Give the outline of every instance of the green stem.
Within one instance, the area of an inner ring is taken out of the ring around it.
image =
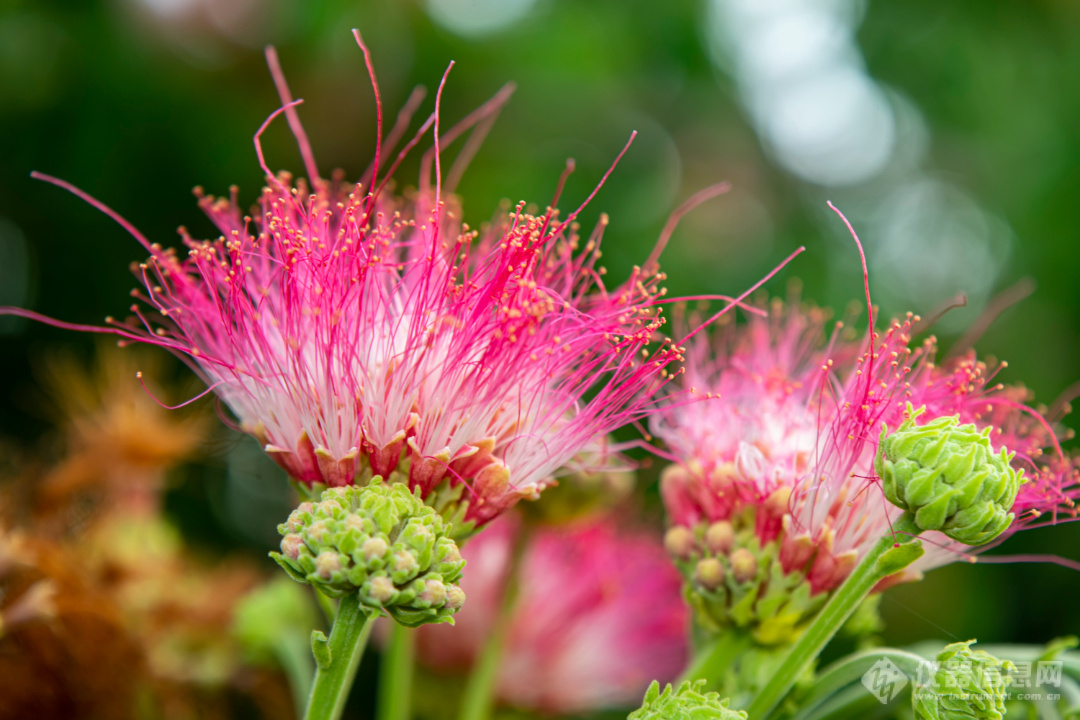
[[[883,703],[863,686],[860,684],[847,687],[831,697],[808,714],[799,714],[800,719],[805,717],[809,720],[883,720],[897,717],[896,712],[899,704],[906,700],[910,705],[909,694],[899,695],[890,701]]]
[[[316,587],[312,587],[317,603],[324,615],[328,626],[333,626],[337,610],[335,601],[323,593]]]
[[[459,720],[488,720],[495,703],[495,690],[505,638],[508,631],[517,594],[519,567],[533,529],[525,523],[517,533],[511,553],[506,573],[506,579],[501,602],[493,628],[471,672],[463,692]]]
[[[319,667],[315,674],[312,688],[304,718],[308,720],[338,720],[341,716],[373,623],[374,614],[369,615],[362,606],[357,593],[351,593],[340,598],[336,616],[329,640],[330,662],[327,667]]]
[[[749,634],[735,630],[731,630],[721,635],[712,645],[704,648],[696,654],[689,665],[676,683],[676,687],[684,682],[702,679],[706,680],[706,688],[716,690],[720,685],[724,674],[735,659],[751,646],[752,640]]]
[[[895,562],[878,562],[895,546],[910,542],[921,532],[909,513],[905,513],[895,525],[892,532],[879,540],[832,596],[791,650],[777,671],[746,710],[751,720],[765,720],[863,600],[881,579],[903,568]],[[907,565],[919,556],[912,555]]]
[[[500,667],[506,624],[500,619],[494,631],[489,637],[469,677],[464,691],[461,710],[459,720],[488,720],[495,701],[495,687]]]
[[[279,636],[274,643],[274,654],[285,673],[293,696],[296,717],[303,712],[310,692],[314,667],[308,636],[301,631],[290,631]]]
[[[819,709],[827,706],[830,712],[839,712],[835,696],[850,685],[857,683],[871,667],[882,659],[886,659],[895,665],[909,678],[917,677],[920,665],[926,662],[924,658],[912,652],[888,648],[876,648],[855,653],[838,661],[821,672],[805,697],[800,699],[800,709],[793,720],[812,720],[820,716]]]
[[[392,626],[390,642],[383,655],[380,676],[377,720],[409,720],[411,713],[411,704],[412,686],[415,651],[415,632],[394,622]]]

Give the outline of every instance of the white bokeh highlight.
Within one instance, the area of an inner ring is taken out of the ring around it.
[[[871,76],[855,37],[865,6],[857,0],[707,0],[706,37],[715,65],[734,81],[738,98],[766,153],[777,165],[808,184],[807,195],[815,204],[830,196],[854,220],[866,248],[875,289],[889,311],[912,310],[925,313],[963,291],[968,296],[968,311],[943,318],[942,330],[960,329],[988,300],[1013,246],[1013,233],[1005,221],[985,211],[965,190],[925,170],[930,135],[919,108],[899,91],[884,86]],[[833,214],[821,212],[825,228],[848,244],[850,239]]]
[[[432,20],[444,28],[460,36],[474,38],[489,35],[509,27],[526,17],[536,4],[536,0],[426,0],[427,11]]]
[[[716,61],[736,80],[741,99],[767,150],[779,165],[801,179],[818,185],[841,187],[866,181],[884,171],[896,146],[896,124],[890,104],[882,88],[867,73],[861,52],[855,43],[854,10],[850,3],[809,0],[711,0],[709,19],[710,44]]]

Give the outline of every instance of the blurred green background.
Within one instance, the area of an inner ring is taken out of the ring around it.
[[[792,278],[802,278],[805,298],[842,309],[861,297],[862,279],[854,244],[824,202],[829,198],[850,216],[867,248],[873,293],[886,315],[911,310],[926,314],[962,290],[970,302],[934,327],[946,348],[963,333],[994,294],[1030,276],[1036,293],[1003,313],[978,342],[980,352],[1010,361],[1002,380],[1027,384],[1047,404],[1080,377],[1080,258],[1080,4],[1066,0],[917,0],[901,3],[838,0],[404,0],[0,0],[0,304],[17,304],[72,322],[95,323],[128,307],[129,263],[142,258],[139,246],[108,218],[63,191],[29,179],[31,169],[65,178],[112,206],[153,240],[170,245],[180,224],[197,236],[216,235],[189,193],[197,184],[216,194],[237,183],[243,201],[253,201],[262,182],[250,138],[278,102],[261,50],[275,43],[324,173],[338,166],[355,178],[367,164],[374,146],[374,108],[362,58],[348,29],[359,26],[371,48],[390,118],[417,83],[433,91],[450,59],[456,61],[442,103],[447,125],[514,80],[519,88],[460,185],[469,223],[490,219],[503,199],[548,203],[566,156],[578,160],[562,206],[573,206],[587,195],[633,130],[641,133],[622,164],[582,217],[589,227],[603,210],[611,215],[604,260],[613,279],[644,260],[672,208],[700,187],[725,179],[734,184],[732,193],[697,210],[681,224],[663,258],[671,294],[739,293],[800,244],[809,250],[769,285],[781,296]],[[888,594],[883,604],[892,643],[928,638],[1039,642],[1080,629],[1080,573],[1053,564],[956,565]],[[284,483],[254,445],[224,432],[205,462],[190,468],[170,496],[170,508],[189,536],[208,546],[265,552],[289,501]],[[35,395],[35,366],[42,354],[66,345],[90,354],[92,338],[0,317],[0,436],[32,448],[50,429]],[[995,553],[1052,553],[1080,561],[1080,524],[1024,533]],[[283,121],[263,138],[271,167],[301,170],[299,155]],[[402,185],[416,177],[416,158],[398,174]]]

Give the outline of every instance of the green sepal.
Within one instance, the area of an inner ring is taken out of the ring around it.
[[[307,584],[307,573],[301,573],[283,556],[279,553],[275,551],[271,551],[269,555],[289,576],[289,577],[297,582]]]
[[[887,577],[901,571],[909,566],[924,555],[925,551],[920,541],[916,540],[895,546],[884,553],[875,563],[875,574],[880,577]]]

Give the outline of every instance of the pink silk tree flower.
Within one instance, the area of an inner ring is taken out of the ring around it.
[[[968,352],[937,364],[933,337],[912,348],[911,339],[920,318],[910,315],[868,338],[845,332],[840,323],[827,335],[827,312],[776,301],[763,317],[751,314],[746,324],[722,323],[710,340],[702,336],[687,351],[686,372],[679,380],[701,400],[670,403],[652,418],[651,428],[676,462],[663,473],[661,491],[672,525],[665,542],[692,586],[705,596],[697,608],[721,626],[730,623],[753,627],[760,642],[786,642],[904,512],[885,499],[873,466],[883,425],[894,431],[909,415],[909,405],[924,408],[919,425],[947,415],[989,431],[995,452],[1006,446],[1026,479],[1012,508],[1016,518],[995,544],[1019,529],[1039,523],[1076,518],[1080,493],[1075,458],[1063,454],[1057,439],[1064,432],[1027,405],[1026,389],[993,382],[997,371]],[[916,578],[920,572],[961,558],[973,560],[972,549],[937,532],[924,532],[925,556],[887,583]]]
[[[686,625],[688,611],[680,593],[680,578],[666,556],[660,541],[644,531],[620,529],[615,517],[610,516],[581,525],[536,527],[525,541],[517,572],[515,601],[511,607],[496,687],[497,698],[507,705],[554,714],[568,714],[635,705],[653,678],[665,682],[674,679],[687,663]],[[500,519],[462,549],[468,568],[461,584],[469,600],[455,618],[455,627],[425,626],[418,631],[418,659],[431,669],[443,672],[466,669],[476,658],[495,625],[510,571],[511,556],[522,531],[514,516]]]
[[[182,250],[151,243],[110,209],[64,182],[41,176],[100,207],[132,233],[151,254],[135,271],[145,287],[127,322],[110,321],[107,328],[71,325],[12,308],[2,310],[77,329],[111,332],[128,341],[157,345],[183,357],[291,478],[310,491],[361,482],[374,475],[404,479],[447,514],[465,535],[524,498],[533,499],[552,481],[552,473],[605,433],[643,417],[656,403],[651,397],[672,378],[668,367],[680,357],[680,349],[661,337],[660,280],[654,263],[638,268],[620,285],[606,286],[598,259],[606,217],[588,237],[579,236],[576,211],[563,218],[555,207],[529,214],[523,202],[479,231],[461,222],[458,204],[442,185],[441,148],[476,124],[481,134],[510,94],[505,90],[444,135],[439,134],[438,107],[385,173],[381,164],[408,125],[412,101],[384,145],[380,128],[375,161],[358,183],[320,177],[275,54],[267,52],[284,105],[260,128],[285,112],[304,154],[308,180],[270,172],[254,139],[267,182],[250,213],[241,209],[235,187],[227,200],[198,193],[199,205],[222,233],[216,239],[196,240],[181,228]],[[434,140],[419,189],[395,197],[386,184],[402,156],[433,126]],[[470,139],[458,160],[476,151]],[[427,180],[434,159],[434,189]],[[461,175],[457,162],[447,178]]]

